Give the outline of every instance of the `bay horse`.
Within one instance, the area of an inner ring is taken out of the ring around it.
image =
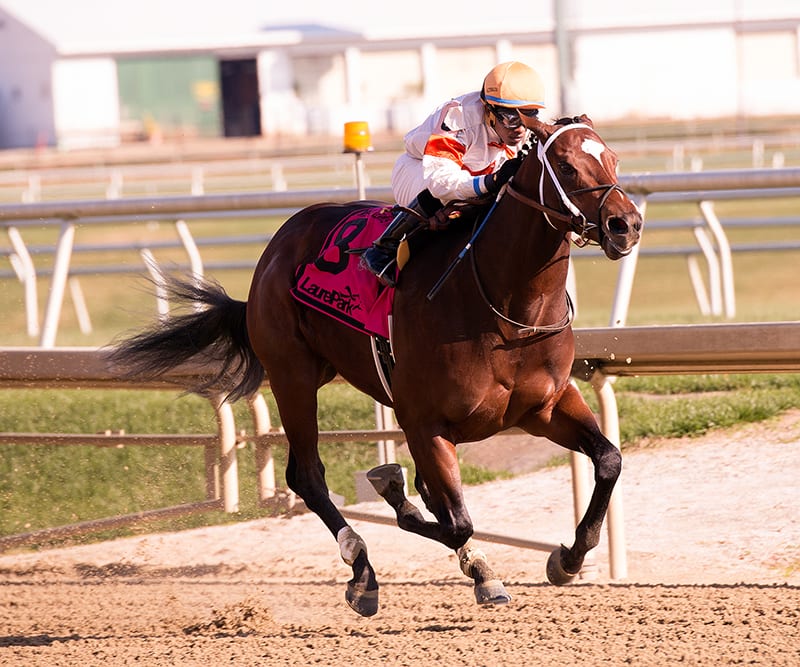
[[[471,542],[473,525],[463,499],[456,444],[482,440],[513,426],[589,456],[595,468],[595,486],[571,547],[562,546],[551,554],[545,571],[552,584],[568,583],[580,570],[586,553],[596,546],[613,488],[621,470],[621,453],[601,432],[592,412],[569,378],[574,356],[571,303],[565,291],[571,242],[598,244],[612,261],[627,255],[640,239],[643,217],[616,181],[617,157],[594,130],[586,115],[549,123],[525,118],[534,146],[482,221],[480,237],[470,225],[454,225],[446,232],[425,231],[425,241],[401,273],[394,297],[391,343],[395,362],[390,395],[378,375],[369,337],[297,302],[290,294],[298,266],[313,261],[333,227],[365,202],[314,204],[292,215],[272,238],[256,266],[247,301],[233,300],[215,281],[169,278],[173,298],[205,307],[175,316],[116,345],[110,356],[130,376],[155,377],[191,359],[215,360],[215,375],[198,392],[215,384],[226,389],[230,401],[255,393],[267,376],[289,445],[286,482],[336,537],[342,559],[353,569],[344,597],[359,615],[370,616],[378,611],[378,583],[363,540],[348,524],[330,498],[318,449],[317,390],[339,374],[358,390],[393,408],[416,467],[415,488],[435,520],[427,520],[405,495],[398,464],[381,465],[369,474],[370,481],[396,512],[398,527],[442,543],[456,551],[463,574],[473,579],[476,599],[479,604],[501,604],[511,599],[484,556]],[[469,260],[441,280],[445,268],[454,263],[469,241]]]

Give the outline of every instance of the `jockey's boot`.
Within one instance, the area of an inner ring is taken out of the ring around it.
[[[392,287],[396,285],[393,268],[396,262],[398,248],[401,241],[420,225],[420,218],[405,210],[401,210],[394,218],[384,231],[362,255],[361,265],[377,276],[378,280],[384,285]],[[422,212],[415,199],[408,208],[417,211]]]

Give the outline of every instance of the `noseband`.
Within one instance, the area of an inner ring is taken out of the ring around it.
[[[571,129],[592,129],[587,124],[573,123],[559,128],[543,143],[537,143],[537,158],[542,166],[539,181],[539,200],[528,197],[513,187],[513,183],[508,183],[507,192],[516,199],[542,212],[548,224],[554,229],[558,229],[552,221],[551,217],[567,224],[567,229],[578,237],[573,241],[581,247],[591,243],[598,244],[600,242],[589,240],[589,233],[596,228],[601,239],[604,234],[600,220],[603,207],[611,194],[615,191],[626,194],[618,183],[593,186],[572,191],[567,193],[563,188],[546,156],[546,152],[558,136]],[[604,191],[597,210],[598,222],[590,222],[586,216],[572,201],[569,197],[595,191]],[[554,209],[544,204],[544,193],[545,173],[549,174],[550,179],[559,195],[563,206],[568,213]]]

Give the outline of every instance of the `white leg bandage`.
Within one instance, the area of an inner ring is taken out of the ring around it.
[[[471,576],[471,569],[476,560],[481,560],[486,561],[486,554],[472,545],[472,541],[468,540],[466,544],[456,551],[459,559],[459,564],[463,573],[467,576]]]
[[[365,542],[350,526],[346,526],[337,533],[337,542],[339,545],[341,557],[345,563],[352,566],[359,553],[362,549],[366,555],[367,549]]]

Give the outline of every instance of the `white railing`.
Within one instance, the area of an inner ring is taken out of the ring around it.
[[[70,273],[77,224],[126,224],[154,220],[173,221],[195,268],[202,266],[196,244],[181,221],[210,214],[252,217],[283,212],[288,213],[319,201],[344,202],[358,199],[357,189],[341,189],[107,200],[0,205],[0,227],[6,228],[12,248],[7,252],[17,275],[25,286],[27,300],[35,295],[37,270],[19,231],[27,226],[59,226],[59,236],[55,247],[50,291],[38,351],[29,351],[31,359],[48,352],[56,355],[55,340],[65,289]],[[722,254],[727,253],[724,229],[716,223],[708,202],[733,198],[800,197],[800,168],[624,176],[619,180],[644,211],[649,201],[691,201],[699,204]],[[637,347],[620,344],[619,334],[631,330],[621,328],[587,339],[588,332],[577,331],[578,360],[592,360],[597,370],[590,378],[601,402],[604,433],[617,444],[619,439],[613,390],[605,379],[607,374],[626,374],[603,354],[612,348],[615,359],[631,359],[624,368],[633,373],[649,372]],[[657,343],[657,349],[687,361],[672,367],[672,372],[708,372],[702,361],[708,350],[693,358],[691,346],[674,347],[680,329],[670,328],[663,331],[652,329],[636,335]],[[625,325],[639,253],[639,248],[621,263],[611,319],[612,328]],[[620,493],[616,493],[609,512],[611,578],[624,578],[626,571]],[[774,351],[766,330],[747,330],[755,335],[741,339],[742,329],[735,329],[734,340],[747,340],[753,355],[749,362],[717,366],[721,370],[765,370],[765,365],[752,361]],[[219,446],[229,462],[221,467],[235,475],[235,431],[223,403],[218,403]],[[256,446],[266,446],[283,436],[270,431],[268,414],[252,405]],[[260,498],[274,492],[274,474],[270,458],[261,452],[259,467]],[[580,481],[587,475],[582,457],[572,457],[576,511],[588,493]],[[330,435],[337,439],[399,439],[403,435],[398,430],[380,430]],[[238,482],[223,483],[222,505],[230,511],[238,502]],[[367,189],[366,198],[393,201],[389,187]],[[729,256],[722,260],[721,285],[732,279]],[[780,337],[798,336],[797,326],[788,333],[784,326]],[[692,330],[686,338],[687,343],[699,339]],[[23,373],[20,386],[31,386]],[[795,371],[800,365],[792,361],[789,367]],[[218,496],[207,501],[219,506]],[[4,367],[9,359],[0,352]],[[714,250],[703,249],[709,259]],[[114,381],[113,375],[103,381]],[[779,364],[777,370],[787,370]]]
[[[590,381],[599,399],[602,430],[617,447],[621,443],[616,400],[610,378],[620,376],[730,372],[800,372],[800,322],[627,327],[576,330],[576,351],[573,376]],[[0,538],[0,548],[182,513],[212,509],[237,510],[239,486],[236,445],[242,442],[254,442],[259,503],[267,503],[277,495],[271,445],[286,444],[285,434],[272,428],[264,399],[259,392],[249,400],[253,422],[251,434],[236,431],[230,406],[218,397],[210,398],[218,417],[218,436],[177,436],[173,434],[82,434],[0,433],[0,444],[76,444],[104,446],[180,443],[205,446],[207,501],[26,534]],[[177,369],[166,380],[132,383],[122,381],[97,348],[60,348],[52,351],[39,348],[0,348],[0,387],[14,389],[87,387],[160,389],[190,386],[198,377],[207,377],[207,369],[189,365]],[[610,575],[613,580],[627,577],[627,572],[621,483],[615,490],[607,515]],[[573,502],[577,518],[583,514],[591,489],[588,458],[574,452],[571,457],[573,481]],[[332,441],[403,439],[402,431],[380,427],[374,430],[322,432],[319,439]],[[512,536],[481,533],[476,538],[528,548],[550,550],[552,545]],[[385,521],[380,517],[345,509],[344,514],[355,519]]]
[[[250,431],[237,430],[231,405],[224,400],[224,395],[212,394],[208,399],[214,411],[218,429],[216,434],[140,434],[106,430],[103,424],[93,433],[0,433],[0,446],[16,444],[31,445],[77,445],[103,447],[176,445],[203,447],[206,473],[206,500],[119,517],[92,521],[85,524],[38,531],[34,533],[0,538],[0,548],[178,515],[217,509],[236,513],[239,508],[239,483],[237,448],[247,442],[254,442],[258,499],[260,506],[276,502],[293,505],[293,493],[278,493],[272,449],[274,444],[287,444],[283,431],[274,427],[263,395],[259,391],[247,400],[252,422]],[[141,381],[120,379],[118,370],[109,363],[102,349],[86,347],[45,349],[40,347],[0,348],[0,388],[22,390],[33,389],[76,389],[99,388],[110,390],[126,389],[179,390],[198,384],[208,377],[208,366],[186,363],[160,379]],[[397,440],[404,436],[390,421],[382,423],[375,429],[320,431],[320,442]]]
[[[76,224],[128,224],[156,220],[175,223],[180,240],[195,269],[202,265],[194,243],[183,221],[208,215],[250,217],[291,213],[313,203],[354,201],[359,196],[358,188],[333,190],[317,190],[101,200],[0,205],[0,226],[6,230],[10,245],[4,254],[8,255],[15,273],[24,286],[28,328],[29,332],[38,331],[37,272],[32,253],[25,246],[20,231],[26,227],[58,226],[58,239],[52,251],[54,258],[49,296],[39,337],[39,346],[54,347],[64,297],[71,271],[71,258],[76,249],[87,251],[93,247],[75,245]],[[712,312],[721,312],[723,301],[726,316],[733,317],[735,312],[731,250],[723,225],[716,216],[712,202],[733,199],[750,199],[800,196],[800,168],[783,168],[621,176],[620,182],[646,214],[647,203],[696,202],[708,229],[697,227],[698,254],[705,256],[709,269],[711,299],[705,299],[690,257],[689,267],[699,304],[709,300]],[[610,323],[619,326],[626,322],[636,269],[641,249],[639,245],[628,258],[621,261]],[[366,188],[366,199],[393,201],[390,187]],[[81,303],[81,294],[75,292],[76,303]],[[249,239],[260,243],[265,237]],[[100,267],[99,273],[109,269]]]
[[[712,202],[733,199],[753,199],[800,196],[800,168],[759,169],[632,175],[619,177],[621,185],[634,199],[645,217],[648,203],[688,201],[697,203],[717,245],[717,254],[704,229],[696,233],[699,248],[707,260],[711,277],[711,292],[720,291],[726,296],[727,314],[730,318],[736,313],[733,304],[733,270],[730,247],[724,229],[715,215]],[[616,290],[610,318],[610,326],[621,326],[626,323],[638,260],[643,244],[639,244],[620,264]],[[690,274],[700,303],[700,287],[690,261]]]

